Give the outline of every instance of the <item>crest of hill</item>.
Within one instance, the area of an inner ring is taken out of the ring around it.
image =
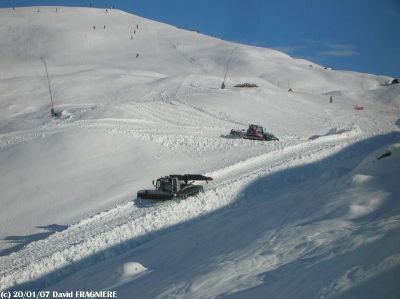
[[[0,38],[1,42],[0,53],[2,68],[8,70],[0,73],[0,79],[4,79],[23,76],[36,76],[40,71],[40,57],[45,57],[48,61],[53,73],[60,74],[92,69],[125,70],[139,70],[158,74],[162,77],[178,75],[198,74],[222,78],[228,69],[228,77],[257,78],[277,86],[286,84],[306,90],[316,89],[339,90],[352,89],[356,86],[367,86],[373,89],[389,79],[366,74],[333,71],[302,59],[295,59],[285,54],[275,50],[243,45],[225,41],[195,32],[181,29],[133,15],[119,10],[109,9],[60,7],[25,7],[27,8],[0,9]]]

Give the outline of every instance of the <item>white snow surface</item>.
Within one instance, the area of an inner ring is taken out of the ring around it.
[[[387,85],[389,77],[335,70],[273,50],[232,43],[191,31],[187,31],[112,9],[52,7],[0,9],[0,290],[90,290],[114,290],[122,298],[178,298],[398,298],[400,267],[400,85]],[[138,189],[151,188],[151,180],[172,173],[202,173],[214,178],[200,195],[182,200],[156,202],[136,199]],[[249,123],[258,123],[280,138],[280,142],[264,142],[227,138],[230,129],[244,129]],[[58,119],[50,117],[50,97],[42,57],[46,60],[56,112],[62,113]],[[256,83],[258,88],[235,88],[236,83]],[[226,89],[219,88],[227,71]],[[354,110],[356,104],[365,110]]]

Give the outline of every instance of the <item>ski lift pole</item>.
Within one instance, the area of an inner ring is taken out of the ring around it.
[[[225,89],[225,80],[228,72],[228,68],[227,66],[226,70],[223,80],[222,84],[221,85],[221,89]]]
[[[225,82],[229,68],[230,62],[232,58],[234,51],[235,53],[236,48],[237,47],[233,48],[229,56],[229,58],[226,65],[226,70],[224,76],[223,83],[222,81],[221,89],[224,89],[225,87]]]
[[[223,90],[225,87],[225,81],[228,71],[228,67],[227,67],[224,77],[221,87]]]
[[[50,82],[48,74],[47,65],[43,57],[41,57],[41,59],[43,62],[45,67],[46,73],[48,84],[49,91],[51,103],[51,113],[53,117],[55,114],[53,101],[51,89]]]

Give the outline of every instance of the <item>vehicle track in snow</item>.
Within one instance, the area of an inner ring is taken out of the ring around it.
[[[157,203],[148,206],[137,200],[133,202],[128,199],[126,203],[81,221],[65,230],[54,234],[43,240],[33,242],[21,250],[4,257],[0,257],[1,271],[0,290],[7,289],[29,281],[40,281],[40,287],[59,281],[70,274],[107,257],[117,255],[123,250],[136,246],[159,231],[180,223],[193,219],[221,208],[235,201],[239,192],[249,183],[260,176],[275,173],[279,171],[317,161],[338,151],[359,138],[358,134],[345,134],[333,139],[324,139],[308,141],[286,148],[280,148],[274,151],[236,163],[230,166],[210,172],[208,175],[215,176],[215,181],[207,186],[205,193],[185,200]],[[47,276],[46,281],[39,280]]]
[[[106,130],[110,132],[116,132],[148,140],[152,140],[154,136],[166,135],[181,136],[196,136],[196,138],[207,137],[218,137],[231,126],[231,122],[214,117],[196,109],[178,102],[168,103],[157,103],[152,102],[148,103],[125,104],[106,108],[125,111],[130,114],[131,118],[82,119],[80,113],[85,113],[86,109],[82,112],[78,111],[67,112],[61,119],[49,119],[49,121],[32,129],[21,130],[2,134],[0,134],[0,150],[14,145],[27,143],[38,138],[45,138],[50,135],[69,130],[88,129]],[[101,106],[96,109],[105,109]]]

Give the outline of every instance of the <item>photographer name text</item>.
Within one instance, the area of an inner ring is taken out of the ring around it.
[[[66,292],[58,291],[2,291],[0,294],[1,299],[23,298],[21,299],[29,298],[33,298],[37,299],[42,298],[117,298],[117,291],[64,291]]]

